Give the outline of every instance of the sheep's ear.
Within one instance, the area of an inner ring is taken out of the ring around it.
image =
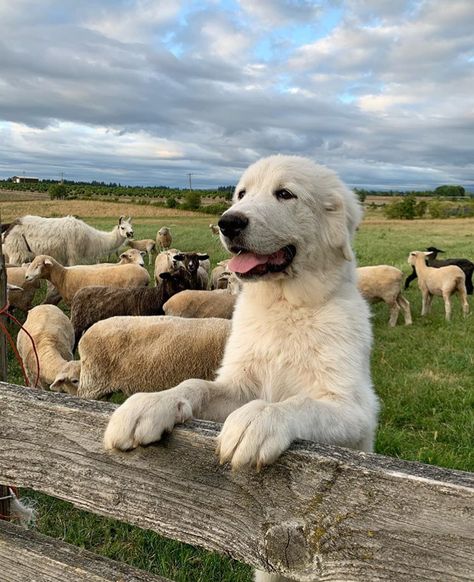
[[[47,259],[44,260],[44,264],[47,265],[53,265],[53,264],[51,260],[47,258]]]
[[[200,261],[208,260],[209,256],[208,254],[199,254],[198,257]]]
[[[124,251],[119,257],[121,259],[125,258],[126,254]]]
[[[176,254],[173,256],[173,260],[179,261],[183,261],[185,259],[185,255],[183,254]]]
[[[159,277],[164,280],[168,280],[171,279],[171,274],[168,272],[164,272],[159,274]]]
[[[145,256],[146,252],[144,251],[140,251],[140,254],[142,257]]]

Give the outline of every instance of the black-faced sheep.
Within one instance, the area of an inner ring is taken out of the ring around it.
[[[120,315],[138,316],[151,315],[164,315],[163,306],[165,302],[175,294],[189,288],[191,280],[189,273],[185,268],[181,267],[171,272],[165,272],[161,274],[162,283],[159,287],[125,288],[117,288],[101,286],[86,287],[78,291],[73,298],[71,306],[71,320],[75,334],[75,346],[86,330],[98,321]]]

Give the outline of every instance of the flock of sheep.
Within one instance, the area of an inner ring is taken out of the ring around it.
[[[212,271],[209,255],[197,252],[181,252],[172,246],[171,231],[165,226],[158,231],[156,239],[133,240],[132,218],[121,217],[111,232],[99,231],[74,217],[52,218],[25,216],[10,224],[3,236],[3,249],[6,257],[10,305],[28,313],[24,328],[18,333],[17,346],[23,361],[30,385],[97,399],[115,392],[131,393],[167,389],[188,378],[212,379],[221,359],[230,329],[230,321],[239,290],[239,280],[227,270],[227,261],[220,262]],[[464,315],[470,312],[466,294],[472,294],[473,263],[466,259],[437,260],[438,249],[430,248],[428,252],[412,251],[407,259],[414,272],[406,281],[406,287],[416,275],[422,295],[422,316],[429,312],[433,295],[443,296],[447,320],[451,315],[451,296],[458,292]],[[389,325],[395,326],[401,309],[407,326],[412,323],[409,301],[402,296],[403,276],[402,270],[386,265],[359,267],[357,273],[359,290],[369,302],[384,301],[390,308]],[[49,284],[45,303],[32,308],[33,300],[43,278]],[[131,247],[119,255],[118,263],[88,264],[117,251],[124,245]],[[155,251],[154,286],[149,286],[150,278],[143,259],[146,253],[150,265]],[[56,305],[61,299],[70,307],[70,319]],[[80,360],[73,360],[76,346]],[[217,234],[215,225],[210,225],[211,231]]]

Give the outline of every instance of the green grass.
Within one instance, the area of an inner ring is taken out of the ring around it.
[[[464,470],[474,470],[472,439],[474,424],[474,315],[463,320],[458,299],[453,300],[453,319],[451,323],[445,322],[443,301],[439,298],[434,298],[432,314],[425,318],[420,318],[421,300],[415,281],[405,295],[411,303],[414,324],[410,327],[403,326],[402,314],[396,328],[388,328],[388,307],[382,304],[373,305],[374,348],[372,358],[372,373],[374,385],[382,405],[376,447],[377,453]],[[34,498],[38,508],[38,527],[40,531],[104,555],[179,581],[196,581],[249,582],[252,578],[249,568],[226,558],[164,539],[150,532],[74,509],[70,504],[28,491],[28,497]],[[449,251],[449,256],[465,256],[473,258],[472,220],[448,221],[376,222],[363,224],[357,234],[355,246],[359,264],[393,264],[408,274],[410,270],[406,260],[409,251],[424,248],[432,244]],[[208,251],[214,264],[226,256],[217,238],[210,233],[208,224],[215,221],[214,217],[197,215],[193,217],[178,216],[164,219],[134,219],[136,238],[154,238],[158,228],[164,225],[171,226],[174,239],[173,245],[182,250]],[[18,367],[10,361],[10,380],[21,383]],[[111,220],[93,218],[87,221],[95,226],[109,228]],[[469,300],[474,311],[474,302],[471,296]]]

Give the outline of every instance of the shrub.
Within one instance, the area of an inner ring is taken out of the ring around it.
[[[384,209],[384,213],[388,218],[397,219],[404,219],[411,220],[415,218],[416,214],[416,199],[414,195],[409,195],[400,200],[387,205]]]
[[[166,199],[166,207],[169,208],[177,208],[178,206],[178,202],[176,198],[172,196]]]
[[[186,210],[196,210],[200,208],[201,204],[201,197],[200,193],[196,191],[191,190],[186,193],[184,203],[180,206]]]
[[[51,200],[52,199],[64,199],[67,197],[67,193],[68,193],[66,185],[59,183],[55,183],[50,186],[48,190],[49,195]]]

